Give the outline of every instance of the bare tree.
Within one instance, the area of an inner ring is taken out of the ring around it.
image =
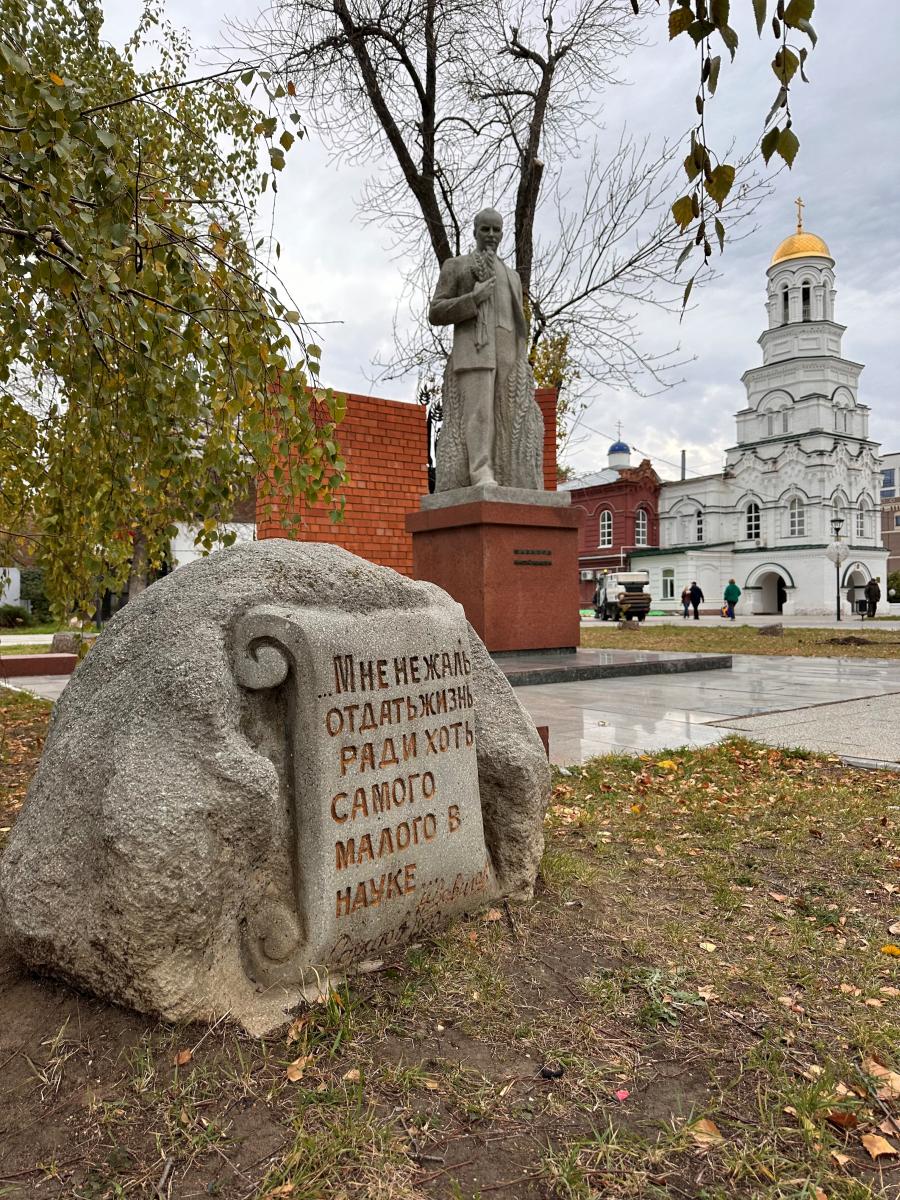
[[[494,0],[277,0],[261,19],[236,31],[241,45],[267,58],[335,158],[376,163],[360,203],[364,218],[388,226],[407,268],[405,295],[416,318],[414,337],[401,341],[384,374],[430,369],[446,349],[423,315],[438,265],[464,250],[474,212],[487,201],[512,214],[514,258],[532,320],[532,352],[548,339],[563,341],[579,371],[595,380],[636,386],[649,374],[658,386],[673,358],[643,353],[635,324],[642,305],[678,306],[684,289],[677,284],[677,260],[686,235],[672,223],[668,205],[680,165],[673,147],[656,150],[621,133],[606,150],[599,115],[604,90],[618,82],[617,70],[641,37],[641,21],[622,0],[520,0],[511,7]],[[750,210],[763,189],[750,181],[735,189],[728,203],[735,214]],[[571,164],[581,162],[582,177],[572,179]]]

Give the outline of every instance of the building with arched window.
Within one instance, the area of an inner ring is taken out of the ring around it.
[[[583,508],[585,515],[579,534],[580,599],[583,607],[590,606],[598,578],[603,572],[627,565],[634,550],[658,546],[658,498],[660,479],[646,458],[636,467],[631,467],[631,449],[624,441],[618,440],[609,447],[607,468],[562,484],[559,488],[570,492],[573,506]]]
[[[681,589],[696,578],[712,608],[718,609],[724,586],[732,576],[743,590],[741,608],[746,612],[827,614],[835,611],[836,569],[825,553],[834,536],[831,522],[841,520],[840,537],[851,549],[838,577],[845,611],[862,597],[864,584],[874,576],[886,585],[886,554],[877,517],[882,479],[877,444],[868,438],[869,408],[858,400],[858,383],[862,365],[842,357],[843,326],[835,323],[835,263],[824,240],[803,230],[799,218],[796,232],[779,245],[767,270],[767,325],[759,339],[764,362],[743,374],[747,403],[736,415],[736,438],[721,473],[663,483],[659,495],[659,548],[633,552],[632,565],[649,569],[654,606],[676,609]]]

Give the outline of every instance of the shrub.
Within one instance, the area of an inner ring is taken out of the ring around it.
[[[29,602],[31,614],[35,623],[43,624],[52,621],[50,605],[44,589],[44,573],[42,568],[30,568],[21,570],[20,591],[21,599]]]
[[[883,591],[883,598],[895,602],[900,602],[900,571],[894,571],[887,576],[887,586]],[[890,596],[892,588],[894,592],[894,596]]]
[[[0,605],[0,628],[13,628],[30,625],[31,621],[30,613],[23,606],[7,604],[5,605]]]

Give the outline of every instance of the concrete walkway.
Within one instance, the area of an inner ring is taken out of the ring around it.
[[[668,747],[710,745],[738,731],[767,744],[799,746],[873,763],[900,764],[900,660],[861,660],[735,655],[732,670],[712,671],[690,676],[608,680],[518,688],[516,693],[537,724],[549,725],[551,760],[560,765],[572,765],[597,754],[654,752]]]
[[[571,765],[604,753],[652,753],[668,747],[710,745],[738,731],[767,744],[795,746],[839,755],[849,760],[900,767],[900,660],[833,659],[767,656],[734,656],[732,669],[706,671],[699,674],[600,679],[579,682],[518,687],[515,693],[538,724],[549,725],[551,758],[558,765]],[[34,694],[55,701],[69,677],[49,676],[9,681]]]

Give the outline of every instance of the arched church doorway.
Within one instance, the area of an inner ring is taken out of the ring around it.
[[[783,612],[784,604],[787,599],[787,587],[785,579],[777,572],[769,571],[759,579],[760,594],[760,612],[766,614],[779,614]]]
[[[776,615],[783,612],[789,595],[789,590],[795,586],[790,575],[776,564],[766,564],[753,570],[748,577],[746,587],[750,589],[753,597],[752,612],[758,615]]]
[[[865,586],[871,576],[867,569],[862,564],[854,563],[847,568],[844,576],[843,587],[850,610],[855,616],[859,610],[859,604],[865,601]]]

